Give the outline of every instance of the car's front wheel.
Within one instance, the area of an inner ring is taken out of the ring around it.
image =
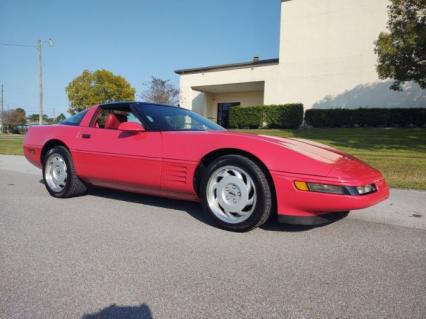
[[[75,173],[74,167],[71,156],[67,148],[61,146],[57,146],[50,149],[44,157],[43,168],[43,175],[44,183],[48,191],[52,196],[60,198],[66,198],[80,195],[86,192],[87,188],[85,184],[81,181]]]
[[[238,155],[227,155],[219,158],[211,163],[207,168],[203,175],[201,186],[201,195],[204,208],[214,219],[220,227],[234,231],[247,231],[259,226],[266,222],[272,213],[273,201],[271,189],[265,174],[259,166],[253,161],[246,157]]]

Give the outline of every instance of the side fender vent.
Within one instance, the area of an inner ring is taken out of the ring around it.
[[[166,183],[179,184],[186,184],[187,182],[187,176],[188,170],[186,166],[180,165],[174,165],[170,164],[165,166],[165,179]]]

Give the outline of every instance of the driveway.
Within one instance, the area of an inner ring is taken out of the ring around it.
[[[392,190],[391,199],[373,208],[351,213],[348,218],[326,226],[314,228],[281,225],[273,222],[251,232],[240,234],[228,232],[215,228],[198,204],[98,189],[83,197],[62,200],[49,197],[41,181],[40,172],[26,163],[24,157],[0,156],[0,318],[261,318],[426,318],[426,192]]]

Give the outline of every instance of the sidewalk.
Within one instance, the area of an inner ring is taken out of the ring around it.
[[[389,199],[375,206],[365,209],[351,212],[348,218],[362,220],[372,222],[395,225],[426,230],[426,191],[422,191],[395,189],[391,189],[391,195]],[[23,156],[5,155],[0,155],[0,182],[1,180],[1,170],[13,171],[15,172],[35,175],[41,178],[41,170],[29,163]]]

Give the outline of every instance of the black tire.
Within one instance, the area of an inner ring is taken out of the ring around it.
[[[78,177],[75,172],[75,171],[71,155],[66,147],[62,146],[56,146],[52,148],[45,154],[43,164],[43,177],[44,183],[49,194],[55,197],[60,198],[68,198],[78,196],[83,194],[87,191],[87,187]],[[62,190],[56,191],[50,187],[48,182],[46,180],[46,172],[47,160],[54,154],[60,155],[64,160],[66,164],[67,172],[67,177],[65,183],[65,185]]]
[[[227,230],[239,232],[246,232],[262,225],[270,218],[273,213],[273,203],[274,203],[272,190],[264,171],[253,161],[246,157],[238,155],[225,155],[213,161],[204,171],[201,178],[201,188],[200,193],[204,210],[210,214],[219,227]],[[257,196],[253,211],[248,219],[238,223],[228,223],[217,217],[210,207],[207,199],[208,183],[211,176],[220,168],[227,166],[234,166],[242,169],[247,173],[248,173],[254,183]]]

